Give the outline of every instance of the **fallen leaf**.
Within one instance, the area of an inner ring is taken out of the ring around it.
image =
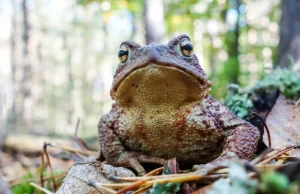
[[[277,149],[289,145],[296,144],[300,144],[300,105],[296,105],[288,100],[282,95],[280,95],[277,100],[271,111],[267,117],[266,123],[269,129],[271,136],[272,144],[272,148]],[[292,150],[288,153],[291,155],[300,158],[300,150]],[[266,132],[263,137],[263,140],[267,146],[268,143],[268,138]]]
[[[83,193],[96,194],[101,193],[106,194],[107,192],[101,190],[101,191],[89,185],[90,181],[101,183],[116,183],[106,178],[110,175],[121,177],[133,177],[135,176],[133,172],[127,169],[120,167],[113,167],[113,166],[101,163],[78,163],[73,165],[68,174],[65,178],[63,183],[59,189],[56,193],[58,194],[75,193]]]

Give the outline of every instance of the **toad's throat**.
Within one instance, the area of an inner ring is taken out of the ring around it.
[[[116,101],[122,106],[135,106],[158,105],[158,106],[165,105],[180,106],[192,102],[200,100],[204,97],[206,87],[204,86],[196,79],[191,75],[186,72],[175,67],[156,65],[158,64],[150,64],[145,67],[136,70],[130,73],[122,82],[119,86],[116,92]]]

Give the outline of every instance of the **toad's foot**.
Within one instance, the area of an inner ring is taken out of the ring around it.
[[[142,175],[146,174],[146,172],[144,168],[141,164],[142,163],[148,163],[155,164],[164,165],[165,160],[163,159],[150,156],[141,154],[137,152],[123,152],[115,164],[112,165],[116,165],[121,166],[132,168],[140,175]]]

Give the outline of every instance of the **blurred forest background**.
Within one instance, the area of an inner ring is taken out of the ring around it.
[[[212,81],[212,95],[222,101],[226,93],[226,88],[229,83],[237,83],[244,87],[253,85],[261,77],[277,66],[288,66],[296,63],[300,52],[297,48],[300,31],[300,3],[296,0],[283,1],[277,0],[146,0],[14,0],[0,0],[0,129],[9,132],[28,132],[46,135],[51,134],[58,134],[62,135],[73,134],[78,118],[80,118],[80,136],[96,136],[99,117],[110,109],[112,102],[109,93],[114,71],[118,63],[117,53],[120,43],[125,40],[132,40],[141,44],[156,43],[166,43],[175,36],[184,33],[190,36],[194,45],[194,49],[204,69]]]

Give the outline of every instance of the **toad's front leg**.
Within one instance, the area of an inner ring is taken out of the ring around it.
[[[141,163],[151,163],[163,165],[164,163],[164,159],[148,156],[143,154],[139,152],[126,151],[122,143],[119,138],[114,132],[113,127],[114,127],[113,123],[108,119],[109,115],[106,115],[101,118],[98,127],[100,139],[101,150],[108,164],[114,165],[115,166],[119,166],[123,167],[132,168],[140,175],[142,175],[146,173],[144,168],[142,167]]]
[[[233,128],[232,134],[228,137],[224,148],[223,151],[219,157],[213,161],[207,164],[193,167],[198,169],[195,173],[197,174],[204,175],[221,168],[228,167],[228,164],[233,161],[243,160],[243,159],[247,160],[251,159],[253,155],[256,150],[256,148],[259,138],[259,133],[258,129],[250,124],[245,122],[244,124],[239,126],[234,129]]]
[[[202,165],[196,165],[193,167],[197,169],[196,174],[204,175],[221,168],[228,167],[228,164],[233,161],[244,160],[242,159],[248,160],[252,158],[256,150],[260,135],[258,128],[255,127],[249,123],[241,119],[236,117],[225,107],[218,109],[214,109],[218,103],[218,102],[212,100],[212,104],[215,105],[210,110],[211,114],[215,115],[218,119],[217,121],[222,128],[224,133],[226,137],[226,142],[222,152],[220,156],[213,161],[209,163]]]

